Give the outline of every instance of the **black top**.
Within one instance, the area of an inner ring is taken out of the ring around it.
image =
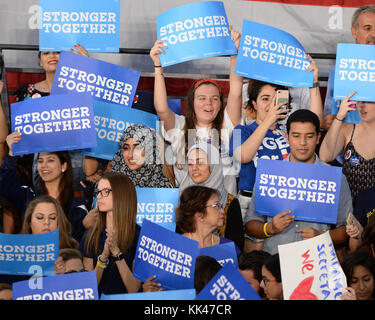
[[[367,189],[359,193],[353,207],[354,209],[353,213],[354,215],[363,227],[366,227],[368,219],[371,215],[375,215],[375,187],[374,187]]]
[[[117,294],[128,293],[127,289],[124,284],[121,277],[116,264],[112,257],[109,257],[109,262],[108,266],[104,269],[101,280],[98,287],[98,292],[100,296],[103,293],[107,295],[110,294]],[[100,247],[99,253],[92,254],[87,252],[85,244],[88,232],[86,231],[79,245],[79,249],[84,257],[92,258],[95,268],[98,257],[103,251],[106,238],[105,228],[104,227],[100,236],[99,249]],[[135,258],[136,251],[140,230],[140,226],[136,225],[134,238],[132,243],[130,247],[124,254],[125,261],[132,272],[133,269],[133,262]]]

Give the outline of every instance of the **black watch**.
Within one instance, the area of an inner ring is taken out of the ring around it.
[[[123,259],[124,258],[124,254],[120,252],[117,256],[113,256],[112,254],[112,257],[114,261],[119,261]]]

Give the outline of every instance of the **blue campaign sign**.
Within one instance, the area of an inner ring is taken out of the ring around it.
[[[120,11],[121,1],[117,0],[106,0],[104,7],[102,0],[90,0],[89,2],[84,0],[64,0],[63,3],[59,0],[39,0],[39,51],[57,51],[68,50],[77,44],[81,44],[87,51],[96,52],[119,52],[120,18]]]
[[[181,115],[181,99],[167,99],[167,102],[170,109],[176,114]]]
[[[75,92],[82,93],[86,92],[91,94],[95,99],[117,104],[124,106],[131,107],[133,102],[134,97],[140,76],[140,72],[117,65],[92,58],[83,56],[62,50],[58,63],[51,90],[51,95],[64,93]]]
[[[174,232],[176,229],[176,222],[175,209],[179,201],[179,188],[136,188],[137,196],[137,224],[142,226],[143,220],[146,219],[167,229]]]
[[[274,216],[284,211],[291,210],[296,220],[333,224],[337,224],[337,216],[340,197],[340,193],[342,173],[342,168],[326,165],[310,164],[285,161],[277,161],[265,159],[259,159],[256,175],[256,182],[254,188],[255,213],[270,216]]]
[[[41,278],[41,286],[31,285],[30,287],[30,280],[22,281],[13,283],[13,300],[99,300],[98,295],[96,271],[90,271],[88,272],[81,272],[45,277]]]
[[[41,234],[8,234],[0,233],[0,274],[15,275],[34,275],[36,270],[39,275],[54,275],[54,269],[55,261],[58,257],[59,247],[59,230]]]
[[[354,91],[357,91],[350,100],[359,101],[375,101],[375,47],[371,45],[355,44],[347,44],[339,43],[337,47],[335,72],[334,89],[334,99],[342,100]]]
[[[138,293],[128,294],[130,293],[124,294],[118,294],[108,295],[102,294],[99,300],[151,300],[155,301],[166,300],[192,300],[196,297],[196,293],[195,289],[183,289],[181,290],[168,290],[156,292],[148,292]]]
[[[162,284],[162,288],[170,290],[186,289],[190,289],[194,288],[194,275],[195,263],[198,252],[198,242],[166,229],[146,219],[143,222],[138,241],[134,266],[134,276],[144,282],[150,277],[156,274],[158,282]]]
[[[195,300],[262,300],[259,296],[251,286],[244,278],[241,274],[236,267],[229,263],[228,263],[219,271],[203,289],[196,297]]]
[[[306,71],[310,63],[302,46],[292,35],[282,30],[266,25],[244,19],[240,46],[235,71],[238,75],[267,82],[293,87],[312,87],[313,83],[313,72]]]
[[[84,94],[70,93],[53,96],[48,96],[36,99],[28,99],[24,101],[15,103],[11,105],[11,125],[12,131],[19,131],[22,135],[22,139],[20,142],[13,144],[13,153],[16,155],[44,152],[79,149],[83,148],[96,147],[97,145],[94,123],[93,99],[90,95]]]
[[[329,72],[329,91],[327,91],[327,94],[330,100],[331,110],[331,114],[336,114],[338,113],[341,102],[341,100],[335,100],[334,97],[334,88],[335,70],[335,66],[332,71]],[[348,113],[344,120],[349,123],[358,123],[362,122],[362,120],[357,109],[353,110],[355,111],[348,112]]]
[[[96,132],[97,146],[93,148],[82,150],[82,154],[89,156],[108,160],[112,160],[119,147],[119,142],[123,133],[127,127],[133,124],[142,124],[147,126],[156,130],[158,126],[159,119],[156,115],[132,108],[125,108],[120,105],[96,100],[94,100],[93,106],[95,128]]]
[[[163,67],[191,60],[216,56],[237,54],[237,50],[234,43],[231,39],[228,21],[223,3],[218,1],[203,1],[180,6],[165,12],[157,17],[157,39],[164,40],[168,48],[165,53],[160,55],[161,63]]]
[[[234,242],[231,241],[226,243],[208,247],[202,248],[199,249],[199,255],[202,256],[209,256],[214,258],[223,266],[228,263],[232,264],[236,267],[238,267],[238,260],[235,248]]]

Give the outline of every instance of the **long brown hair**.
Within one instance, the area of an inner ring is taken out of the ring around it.
[[[221,107],[217,115],[212,124],[212,129],[217,129],[213,131],[218,133],[218,137],[214,139],[216,147],[220,148],[221,142],[221,132],[224,116],[224,99],[223,90],[213,81],[207,78],[207,81],[198,80],[193,83],[188,92],[186,99],[186,103],[184,111],[185,119],[184,133],[185,143],[185,153],[186,155],[189,148],[188,133],[188,129],[196,129],[197,120],[194,108],[194,103],[195,93],[196,89],[202,85],[207,84],[213,85],[217,87],[220,95]]]
[[[65,213],[68,215],[70,208],[71,202],[73,198],[74,194],[74,188],[73,171],[71,162],[71,158],[68,151],[59,151],[55,152],[48,152],[51,154],[55,154],[59,159],[62,166],[65,162],[67,165],[67,169],[61,173],[61,177],[59,185],[59,195],[57,199],[60,203]],[[42,179],[39,179],[39,184],[38,188],[40,194],[48,194],[45,183]],[[39,160],[39,153],[38,158]]]
[[[121,173],[110,172],[106,172],[101,178],[109,181],[112,191],[113,207],[112,211],[113,219],[113,225],[116,232],[118,246],[121,252],[126,252],[130,247],[134,238],[136,225],[137,205],[137,196],[135,187],[132,181],[125,175]],[[99,246],[101,233],[106,224],[106,212],[99,212],[99,215],[95,225],[89,230],[85,245],[88,253],[98,253],[100,249]]]
[[[51,203],[55,206],[57,214],[57,224],[59,232],[59,249],[67,248],[71,248],[78,249],[78,242],[72,238],[71,233],[71,227],[70,223],[65,214],[60,204],[56,199],[46,194],[39,196],[30,202],[25,212],[24,220],[21,232],[23,234],[32,234],[31,225],[31,219],[37,205],[41,203]]]

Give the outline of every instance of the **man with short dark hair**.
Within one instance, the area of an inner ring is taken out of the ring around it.
[[[272,217],[255,214],[254,196],[252,199],[249,209],[245,218],[245,225],[246,231],[249,236],[264,240],[263,249],[272,254],[278,253],[278,245],[285,244],[301,240],[305,240],[321,234],[328,230],[334,244],[341,244],[348,240],[345,228],[347,215],[352,211],[352,200],[350,190],[348,184],[343,174],[341,183],[339,204],[337,222],[335,226],[323,223],[300,221],[296,221],[290,210],[278,214]],[[320,123],[318,117],[311,111],[305,109],[296,111],[289,116],[287,123],[287,139],[290,146],[290,155],[283,161],[306,163],[324,165],[328,165],[320,160],[315,152],[316,146],[318,145],[320,136]]]

